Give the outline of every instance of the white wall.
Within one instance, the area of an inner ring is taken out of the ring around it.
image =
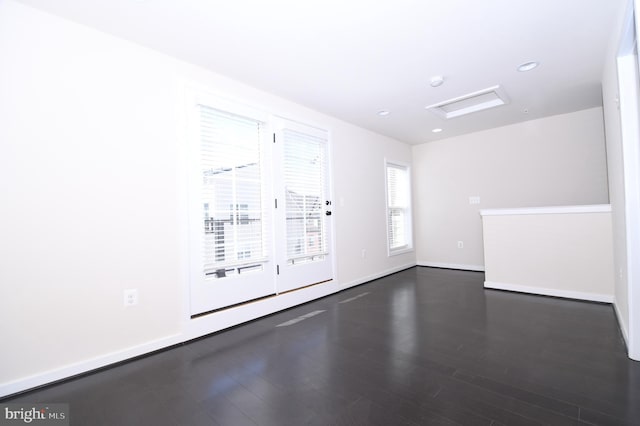
[[[548,208],[498,209],[482,211],[485,260],[485,287],[538,294],[611,303],[613,302],[613,259],[610,205],[592,206],[571,206]]]
[[[608,203],[606,160],[602,112],[600,107],[572,113],[534,120],[425,144],[413,147],[414,175],[414,207],[417,220],[416,239],[416,251],[418,264],[470,269],[483,269],[482,226],[478,209],[594,204]],[[480,204],[469,205],[469,196],[480,196]],[[463,241],[464,249],[457,248],[457,241]]]
[[[384,158],[411,163],[410,146],[359,128],[180,61],[10,1],[0,2],[0,130],[0,236],[0,338],[3,343],[0,360],[0,396],[225,327],[273,309],[278,309],[415,264],[414,253],[389,258],[386,254],[386,231],[384,213]],[[280,115],[327,128],[332,134],[337,279],[334,285],[301,292],[301,299],[291,295],[274,305],[265,305],[239,315],[215,316],[199,320],[195,328],[185,308],[188,282],[186,167],[183,82],[189,82]],[[125,288],[139,288],[140,305],[124,309],[122,299]],[[367,257],[362,260],[361,249],[367,249]]]

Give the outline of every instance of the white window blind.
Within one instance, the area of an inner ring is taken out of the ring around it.
[[[260,122],[252,119],[217,110],[200,104],[200,128],[202,183],[202,214],[204,238],[203,256],[204,274],[211,278],[222,278],[227,276],[261,270],[266,259],[265,218],[262,193],[261,135],[262,127]]]
[[[410,188],[409,167],[391,163],[387,163],[386,168],[387,202],[387,224],[389,251],[392,252],[411,248],[412,243],[411,238],[411,221]]]
[[[325,174],[326,168],[326,160],[325,156],[327,139],[291,130],[286,128],[283,132],[284,144],[284,174],[286,197],[286,222],[287,260],[289,264],[297,264],[323,259],[327,254],[326,232],[324,222],[327,183]]]

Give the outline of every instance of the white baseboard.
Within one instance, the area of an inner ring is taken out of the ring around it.
[[[181,333],[133,347],[107,354],[59,368],[10,382],[0,383],[0,397],[6,396],[38,387],[121,362],[197,338],[204,336],[301,304],[332,294],[341,290],[335,281],[305,288],[253,303],[232,308],[193,319],[185,319]]]
[[[282,294],[276,297],[207,315],[193,319],[186,319],[183,325],[181,333],[169,336],[132,347],[102,355],[65,366],[8,382],[0,383],[0,397],[6,396],[21,392],[121,362],[197,338],[283,310],[318,299],[351,287],[361,284],[413,267],[416,263],[411,263],[377,273],[342,285],[336,281],[309,287]]]
[[[439,268],[452,269],[473,271],[484,272],[485,269],[483,265],[456,264],[448,263],[443,263],[423,261],[418,261],[417,264],[419,266],[432,267]]]
[[[59,368],[10,382],[0,383],[0,397],[6,396],[25,391],[121,362],[197,338],[211,334],[270,314],[296,306],[331,294],[341,290],[337,283],[333,282],[310,287],[286,293],[257,302],[240,306],[192,319],[184,319],[181,333],[133,347],[107,354]]]
[[[97,369],[159,350],[182,342],[180,335],[172,335],[166,337],[122,350],[110,353],[75,363],[66,366],[30,376],[13,381],[0,384],[0,397],[13,394],[68,378]]]
[[[484,281],[484,287],[490,289],[504,290],[525,293],[574,299],[607,303],[613,303],[613,295],[583,292],[569,291],[550,288],[528,286],[517,284]]]
[[[417,265],[414,263],[410,263],[404,265],[386,270],[379,273],[374,274],[355,280],[345,283],[340,286],[342,291],[343,290],[375,280],[413,267]]]
[[[629,337],[627,329],[627,325],[623,320],[623,318],[616,302],[614,300],[613,307],[614,305],[614,310],[617,318],[618,324],[623,336],[627,348],[629,348]]]

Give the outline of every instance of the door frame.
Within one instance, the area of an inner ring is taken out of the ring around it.
[[[273,197],[272,172],[272,152],[268,137],[271,132],[270,115],[262,110],[200,90],[187,90],[187,111],[186,124],[188,153],[187,168],[189,193],[187,206],[189,221],[188,229],[189,265],[189,313],[191,317],[203,315],[276,294],[274,277],[275,259],[273,235],[273,211],[270,204]],[[206,280],[200,270],[202,266],[202,243],[200,198],[202,191],[202,182],[201,166],[199,104],[221,111],[255,120],[260,123],[261,129],[260,139],[261,189],[262,210],[266,223],[262,230],[268,234],[263,240],[266,246],[267,260],[263,264],[263,271],[243,277],[228,277],[221,280],[235,284],[243,296],[237,298],[232,295],[223,296],[226,301],[219,305],[198,300],[202,297],[212,298],[216,287],[223,283],[212,282],[212,288],[208,290],[197,286],[203,286]],[[251,289],[246,286],[260,282],[262,290],[253,294]]]
[[[622,326],[626,336],[629,358],[640,361],[640,222],[634,219],[640,217],[640,92],[640,69],[638,65],[638,50],[637,43],[640,32],[637,15],[640,5],[640,0],[630,1],[630,6],[624,21],[623,31],[616,60],[617,64],[618,89],[623,160],[624,193],[626,260],[626,277],[628,309],[628,329],[624,330],[624,323]]]

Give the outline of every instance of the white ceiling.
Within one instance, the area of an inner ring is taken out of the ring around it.
[[[309,0],[20,0],[25,3],[149,47],[222,74],[352,123],[412,144],[416,144],[513,123],[602,105],[600,82],[607,45],[613,33],[616,18],[627,4],[626,0]],[[486,88],[500,84],[512,102],[508,105],[447,120],[425,110],[425,106]],[[540,61],[538,69],[524,73],[515,71],[518,65],[528,61]],[[432,75],[444,75],[445,83],[436,89],[429,85]],[[383,109],[391,111],[387,117],[379,117],[376,112]],[[439,134],[430,132],[434,128],[445,129]]]

